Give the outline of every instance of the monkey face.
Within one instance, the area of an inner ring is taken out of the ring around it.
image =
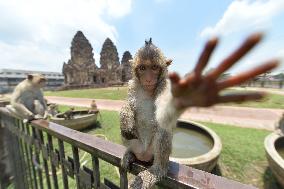
[[[46,79],[43,75],[39,74],[29,74],[27,77],[28,80],[35,86],[40,88],[44,87],[46,83]]]
[[[33,82],[34,84],[35,85],[39,87],[40,88],[44,87],[46,83],[46,79],[41,77],[37,78],[34,78]]]
[[[157,86],[158,81],[161,70],[161,68],[159,65],[148,59],[149,60],[142,60],[140,64],[137,66],[136,71],[139,78],[140,82],[143,87],[143,89],[147,91],[152,93],[155,89]]]

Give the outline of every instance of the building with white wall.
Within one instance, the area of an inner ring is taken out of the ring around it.
[[[5,93],[13,91],[13,90],[17,84],[18,84],[25,79],[28,74],[38,73],[43,75],[46,77],[47,81],[45,89],[48,90],[54,89],[60,87],[64,84],[64,77],[61,73],[55,72],[32,71],[24,70],[4,69],[0,69],[0,93]]]

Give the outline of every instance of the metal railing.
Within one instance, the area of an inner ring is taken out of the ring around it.
[[[73,130],[63,126],[43,120],[35,120],[30,123],[26,123],[14,117],[8,112],[6,108],[0,108],[1,124],[7,131],[9,158],[13,172],[13,180],[14,188],[18,189],[35,188],[65,188],[101,188],[117,188],[126,189],[128,185],[128,179],[127,172],[120,168],[120,161],[126,149],[122,146],[88,134]],[[251,189],[256,187],[243,184],[199,170],[172,162],[170,162],[168,173],[164,180],[158,183],[159,187],[164,188],[207,189]],[[101,160],[106,161],[119,169],[120,186],[117,186],[107,179],[101,182],[100,163]],[[80,155],[82,151],[90,155],[91,166],[82,165],[80,162]],[[131,173],[136,174],[147,168],[135,162],[131,167]],[[66,145],[70,146],[72,152],[68,154],[66,149]]]

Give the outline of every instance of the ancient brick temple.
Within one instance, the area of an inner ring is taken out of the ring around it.
[[[132,57],[129,51],[124,52],[123,57],[121,63],[119,62],[119,58],[116,46],[113,43],[109,38],[106,39],[102,47],[100,54],[100,68],[95,64],[95,60],[93,56],[93,49],[91,45],[88,40],[80,30],[75,35],[72,41],[71,46],[71,60],[70,58],[66,64],[64,61],[63,68],[63,72],[65,79],[65,86],[108,86],[116,84],[121,84],[128,81],[131,77],[131,66],[129,61]]]

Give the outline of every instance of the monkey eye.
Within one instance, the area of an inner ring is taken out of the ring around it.
[[[145,71],[146,69],[147,68],[143,65],[140,65],[139,68],[140,71]]]
[[[155,71],[156,70],[160,67],[158,65],[154,65],[150,68]]]

